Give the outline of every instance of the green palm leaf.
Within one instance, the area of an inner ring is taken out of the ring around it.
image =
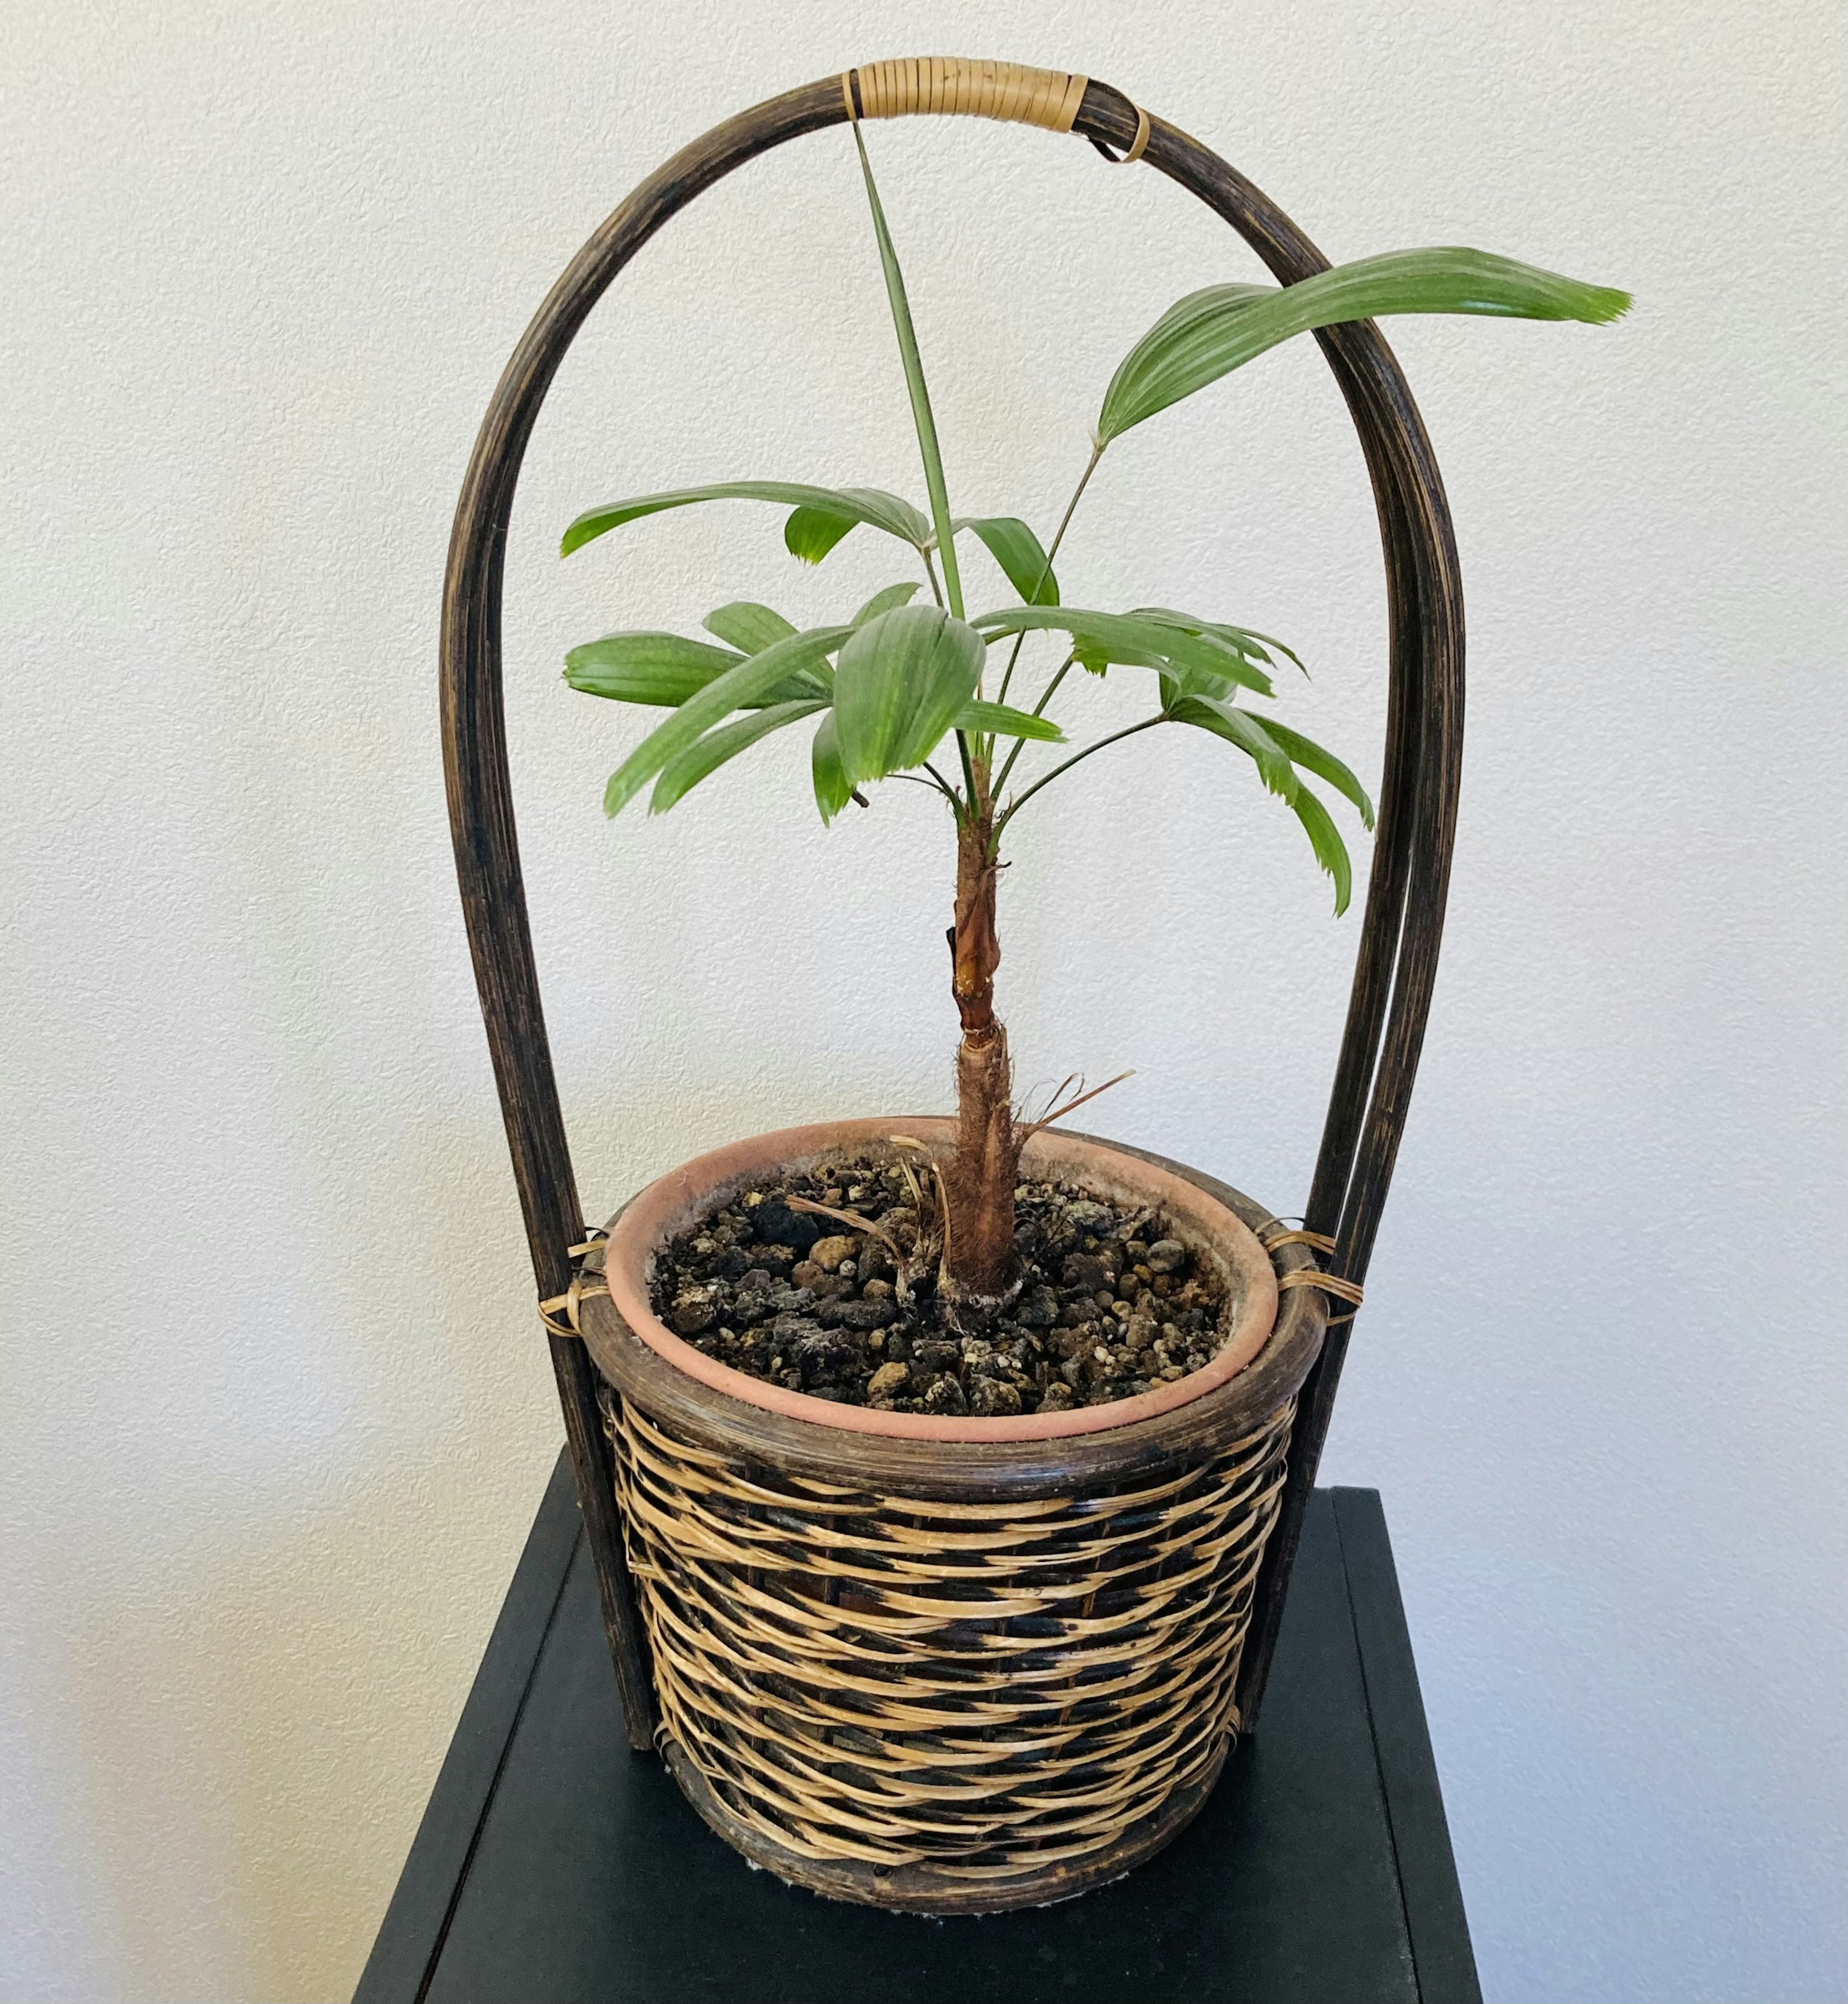
[[[1338,917],[1347,909],[1351,898],[1352,871],[1347,850],[1334,823],[1324,806],[1307,787],[1302,787],[1290,804],[1308,836],[1319,864],[1333,879],[1335,894],[1334,915]]]
[[[781,682],[816,669],[852,631],[841,627],[802,632],[777,643],[758,655],[742,660],[691,696],[640,744],[608,780],[605,795],[605,812],[613,817],[643,788],[709,730],[737,709],[763,706]]]
[[[809,506],[794,510],[785,523],[784,536],[786,548],[799,560],[812,566],[819,564],[857,525],[853,519]]]
[[[598,506],[579,516],[564,533],[560,555],[566,556],[615,527],[652,514],[711,500],[756,499],[781,503],[825,514],[847,525],[840,533],[861,523],[880,528],[921,550],[930,542],[931,523],[907,501],[884,491],[866,489],[832,489],[801,483],[748,481],[720,483],[660,492]]]
[[[960,518],[952,525],[954,534],[970,530],[983,542],[1023,601],[1029,604],[1055,605],[1059,603],[1058,587],[1047,555],[1036,535],[1026,522],[1012,516],[983,518]]]
[[[1262,728],[1296,765],[1324,780],[1351,802],[1359,813],[1366,828],[1370,830],[1376,825],[1373,802],[1354,773],[1332,753],[1297,731],[1266,717]]]
[[[1289,759],[1270,732],[1268,725],[1227,703],[1198,696],[1183,696],[1166,710],[1169,720],[1194,725],[1235,744],[1252,759],[1267,789],[1293,805],[1301,787]]]
[[[812,777],[816,802],[824,825],[828,825],[844,808],[854,794],[853,783],[847,778],[840,752],[833,713],[831,709],[817,728],[812,747]]]
[[[933,531],[943,565],[945,587],[951,613],[961,620],[964,609],[942,459],[903,273],[889,229],[857,119],[852,128],[873,222],[889,303],[899,349],[926,479]]]
[[[851,785],[869,781],[924,763],[976,692],[986,651],[980,637],[969,625],[935,607],[907,606],[885,612],[852,632],[840,649],[836,674],[833,722],[843,771]]]
[[[631,632],[615,633],[573,649],[566,657],[565,678],[574,689],[612,700],[668,707],[678,707],[746,657],[737,653],[668,632]],[[792,674],[745,708],[828,694],[830,672],[825,660]]]
[[[1096,433],[1099,448],[1129,429],[1298,334],[1338,324],[1396,314],[1446,314],[1605,323],[1620,317],[1632,303],[1627,293],[1589,285],[1492,254],[1463,247],[1402,250],[1344,265],[1281,289],[1238,284],[1216,286],[1189,295],[1169,310],[1127,356],[1106,391]]]
[[[770,734],[829,706],[825,700],[812,699],[780,703],[734,720],[702,735],[691,747],[673,759],[661,773],[650,799],[650,813],[659,814],[671,809],[694,787],[717,769]]]
[[[610,699],[675,707],[741,660],[738,653],[668,632],[634,631],[615,633],[571,650],[566,656],[565,678],[574,689]]]
[[[1212,622],[1166,607],[1134,608],[1129,616],[1176,626],[1190,633],[1208,635],[1221,641],[1247,660],[1269,667],[1275,665],[1270,650],[1284,656],[1307,676],[1306,667],[1296,652],[1275,637],[1227,623]]]
[[[994,702],[973,700],[965,704],[954,720],[953,727],[959,730],[1050,742],[1065,742],[1064,733],[1051,720]]]
[[[768,607],[755,602],[739,601],[715,609],[701,623],[721,641],[745,654],[756,654],[777,641],[788,637],[798,630],[793,624]]]
[[[876,593],[854,615],[850,624],[857,628],[884,612],[907,604],[922,587],[918,581],[905,581],[889,586]]]
[[[1173,623],[1078,608],[1022,606],[982,615],[970,622],[987,642],[1015,632],[1043,629],[1064,630],[1072,636],[1079,658],[1088,667],[1111,663],[1158,668],[1184,679],[1187,670],[1209,680],[1203,685],[1212,693],[1215,685],[1243,686],[1267,695],[1273,693],[1269,677],[1218,639],[1194,632]]]

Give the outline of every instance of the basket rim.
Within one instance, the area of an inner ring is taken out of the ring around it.
[[[840,1405],[750,1376],[707,1355],[672,1332],[652,1309],[648,1285],[660,1249],[673,1235],[752,1183],[891,1143],[896,1131],[953,1146],[956,1123],[940,1119],[854,1119],[770,1131],[704,1153],[645,1186],[612,1224],[605,1250],[605,1278],[619,1313],[634,1334],[669,1362],[714,1389],[791,1417],[861,1433],[948,1442],[1055,1438],[1089,1434],[1157,1415],[1205,1395],[1258,1355],[1275,1323],[1280,1297],[1268,1255],[1250,1226],[1224,1203],[1157,1164],[1127,1158],[1077,1135],[1038,1133],[1022,1151],[1021,1174],[1094,1186],[1101,1195],[1159,1207],[1217,1270],[1232,1302],[1231,1324],[1214,1357],[1199,1371],[1106,1407],[1082,1407],[1055,1414],[981,1417],[902,1414]]]
[[[700,1445],[823,1481],[843,1480],[922,1496],[1003,1498],[1068,1490],[1074,1481],[1109,1480],[1176,1457],[1212,1453],[1265,1418],[1298,1390],[1320,1348],[1327,1310],[1316,1288],[1289,1288],[1243,1366],[1159,1410],[1140,1399],[1086,1410],[1107,1416],[1100,1427],[1042,1438],[998,1438],[991,1431],[945,1440],[841,1424],[847,1409],[803,1397],[823,1418],[746,1399],[683,1368],[636,1333],[613,1297],[600,1293],[585,1297],[580,1306],[581,1331],[592,1361],[613,1391]],[[1220,1206],[1247,1231],[1275,1222],[1272,1213],[1225,1182],[1166,1158],[1092,1136],[1064,1137],[1171,1174]],[[1292,1244],[1269,1254],[1268,1266],[1278,1275],[1313,1265],[1303,1248]],[[866,1122],[867,1130],[919,1130],[924,1121]],[[661,1327],[661,1334],[704,1364],[710,1362]],[[724,1379],[752,1381],[722,1366]]]

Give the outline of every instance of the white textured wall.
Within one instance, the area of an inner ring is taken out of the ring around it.
[[[7,1438],[0,1482],[0,1995],[19,1999],[318,1999],[344,1994],[360,1967],[522,1537],[559,1434],[446,853],[433,700],[439,587],[448,519],[475,425],[505,356],[559,268],[616,198],[721,114],[848,61],[933,48],[1088,68],[1226,152],[1338,256],[1415,243],[1475,242],[1633,289],[1639,304],[1617,329],[1399,321],[1390,328],[1446,469],[1471,598],[1471,751],[1450,935],[1421,1088],[1326,1469],[1379,1486],[1393,1524],[1484,1978],[1500,1999],[1773,2000],[1842,1995],[1842,51],[1829,0],[788,1],[775,9],[170,0],[17,9],[2,22]],[[760,594],[802,615],[850,604],[895,573],[862,532],[815,578],[755,510],[680,516],[613,538],[561,571],[549,554],[580,506],[613,492],[747,473],[917,485],[871,247],[844,134],[792,146],[728,184],[650,249],[598,313],[557,385],[528,464],[509,573],[509,695],[529,881],[560,1070],[587,1197],[599,1207],[698,1147],[741,1131],[942,1095],[952,1030],[942,962],[949,864],[927,797],[895,788],[829,835],[814,825],[798,745],[654,824],[612,827],[596,794],[631,725],[557,678],[563,648],[614,625],[691,625],[710,605]],[[1138,740],[1022,825],[1008,884],[1004,997],[1024,1078],[1135,1065],[1106,1123],[1295,1208],[1304,1192],[1356,927],[1333,922],[1294,827],[1229,752]],[[1080,459],[1113,361],[1181,291],[1256,268],[1222,226],[1151,173],[1108,172],[1075,142],[938,121],[873,136],[906,258],[956,496],[1046,520]],[[1332,387],[1307,344],[1114,449],[1062,564],[1068,593],[1200,605],[1296,639],[1319,671],[1292,711],[1371,768],[1384,687],[1379,559],[1358,454]]]

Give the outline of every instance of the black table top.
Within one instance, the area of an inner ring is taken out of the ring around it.
[[[1263,1716],[1194,1823],[1166,1851],[1125,1879],[1070,1903],[1012,1915],[934,1921],[826,1901],[749,1866],[698,1820],[659,1762],[627,1751],[566,1459],[561,1456],[358,1992],[355,2003],[695,2004],[1479,2004],[1479,1992],[1383,1513],[1374,1491],[1317,1491],[1312,1500]]]

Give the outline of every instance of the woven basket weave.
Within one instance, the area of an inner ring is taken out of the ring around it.
[[[1127,1869],[1174,1835],[1203,1801],[1238,1730],[1233,1694],[1258,1567],[1277,1515],[1296,1392],[1320,1340],[1324,1307],[1310,1290],[1287,1291],[1272,1338],[1254,1365],[1203,1398],[1154,1420],[1075,1439],[978,1447],[891,1443],[765,1414],[677,1372],[634,1337],[604,1297],[584,1305],[629,1559],[652,1660],[662,1747],[694,1806],[730,1842],[785,1877],[837,1897],[928,1911],[998,1910],[1067,1896]],[[1306,1256],[1294,1245],[1273,1255],[1279,1270],[1296,1270]],[[1266,1214],[1240,1198],[1247,1222]]]

